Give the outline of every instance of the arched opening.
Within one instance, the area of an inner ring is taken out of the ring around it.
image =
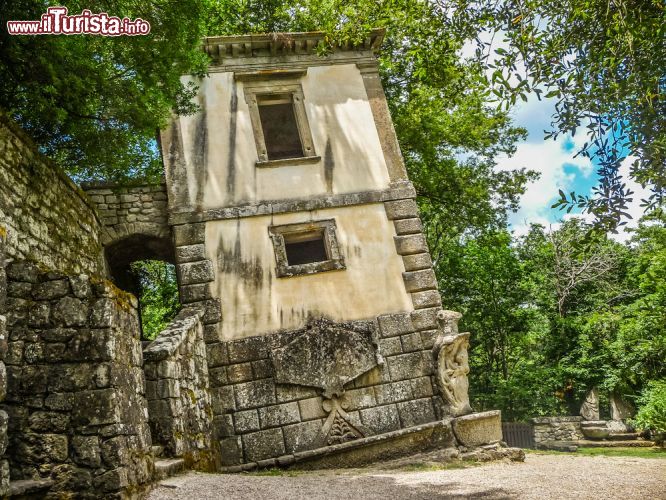
[[[180,308],[177,279],[175,269],[175,257],[172,243],[169,238],[134,233],[105,247],[105,255],[113,283],[120,288],[135,295],[139,300],[139,313],[143,340],[152,340],[175,316]]]

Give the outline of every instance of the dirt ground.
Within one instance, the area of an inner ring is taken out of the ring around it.
[[[639,499],[643,500],[666,499],[666,459],[538,454],[528,454],[524,463],[498,462],[462,468],[413,470],[408,468],[387,471],[373,468],[306,472],[279,472],[280,475],[238,474],[229,475],[190,473],[163,481],[149,495],[150,500],[185,499],[197,500],[229,498],[237,499],[308,500],[358,499],[369,500],[477,498],[508,499]]]

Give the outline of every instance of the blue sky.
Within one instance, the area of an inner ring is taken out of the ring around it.
[[[557,190],[561,189],[566,192],[575,191],[582,194],[589,194],[598,181],[594,165],[586,158],[573,156],[585,142],[584,129],[574,136],[563,136],[555,140],[544,140],[544,130],[550,130],[551,117],[554,111],[554,100],[538,101],[535,96],[531,96],[526,103],[522,101],[512,112],[514,123],[527,129],[528,137],[526,141],[519,144],[516,154],[509,158],[503,157],[498,160],[498,168],[504,170],[526,167],[541,174],[540,179],[528,185],[526,193],[522,196],[520,210],[510,217],[511,227],[517,235],[524,234],[532,222],[556,228],[560,220],[567,217],[566,213],[549,207],[559,198]],[[635,192],[634,200],[629,207],[629,212],[634,217],[627,227],[634,227],[642,212],[640,205],[640,198],[645,196],[645,191],[633,182],[628,182],[628,186]],[[631,157],[624,162],[621,171],[627,177]],[[619,240],[626,240],[630,235],[623,233],[615,237]]]

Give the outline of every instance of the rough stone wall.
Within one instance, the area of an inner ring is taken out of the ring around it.
[[[12,479],[33,479],[50,477],[54,482],[50,494],[60,498],[75,494],[77,498],[115,498],[139,492],[152,479],[153,459],[150,453],[151,442],[144,392],[141,347],[135,298],[118,290],[107,282],[89,278],[84,275],[68,276],[55,272],[43,272],[33,263],[15,262],[7,267],[8,285],[7,315],[9,334],[8,354],[6,358],[8,377],[8,393],[2,408],[9,414],[10,466]]]
[[[8,257],[19,260],[31,260],[50,268],[56,268],[70,272],[105,276],[104,262],[99,234],[99,222],[86,195],[52,162],[40,154],[31,139],[5,115],[0,112],[0,223],[6,231],[8,238],[6,252]]]
[[[532,419],[534,434],[534,439],[537,446],[541,443],[548,441],[574,441],[584,439],[581,429],[581,425],[582,417],[577,416],[571,417],[542,417]]]
[[[212,427],[212,410],[209,389],[207,361],[201,319],[204,311],[197,309],[185,308],[159,336],[144,349],[144,368],[146,379],[146,397],[149,409],[149,419],[154,445],[164,446],[166,456],[184,458],[189,466],[201,470],[214,470],[216,466],[216,457],[213,450]]]
[[[7,353],[8,339],[7,323],[5,313],[6,294],[7,290],[5,251],[5,240],[6,234],[3,227],[0,225],[0,404],[4,399],[7,392],[7,371],[4,361]],[[0,457],[4,456],[8,443],[8,415],[4,410],[0,410]],[[7,495],[9,484],[9,461],[3,458],[0,462],[0,496]]]
[[[120,187],[113,184],[87,183],[82,186],[99,214],[103,228],[101,236],[102,241],[105,245],[135,234],[148,235],[158,237],[170,237],[170,231],[168,223],[166,188],[164,184]]]
[[[279,463],[287,463],[294,453],[326,446],[322,439],[321,431],[327,416],[320,390],[309,387],[276,383],[269,353],[281,335],[291,335],[278,333],[270,336],[260,336],[227,342],[209,343],[207,347],[216,434],[220,441],[223,465],[258,462],[264,467],[279,459]],[[345,386],[345,394],[350,403],[346,411],[349,422],[366,436],[375,435],[434,421],[441,415],[441,399],[434,390],[432,348],[436,334],[435,325],[422,322],[416,327],[410,313],[379,316],[378,321],[380,333],[379,350],[385,362]]]

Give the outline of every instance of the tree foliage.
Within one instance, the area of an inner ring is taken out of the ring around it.
[[[553,130],[546,132],[546,138],[585,130],[589,139],[578,153],[592,158],[597,165],[600,182],[591,196],[561,193],[560,207],[579,207],[596,216],[598,228],[605,232],[625,223],[627,206],[633,195],[618,172],[626,156],[636,158],[631,167],[631,176],[642,185],[651,187],[652,193],[645,205],[653,208],[663,203],[666,186],[666,30],[664,3],[660,0],[635,1],[625,0],[513,0],[498,2],[491,0],[440,0],[441,15],[451,20],[452,29],[462,37],[476,39],[478,48],[477,57],[492,73],[489,83],[497,96],[508,106],[531,93],[554,99]],[[489,33],[493,36],[492,41],[485,39]]]
[[[172,109],[184,113],[193,110],[189,101],[194,89],[181,85],[180,76],[185,73],[202,72],[205,66],[205,58],[199,47],[205,8],[203,0],[150,0],[138,2],[132,0],[45,2],[38,0],[0,0],[3,24],[0,34],[0,104],[34,138],[40,149],[78,179],[104,179],[119,180],[141,177],[159,178],[162,169],[155,140],[157,129],[166,124]],[[7,20],[38,20],[48,6],[65,4],[71,14],[78,14],[85,8],[95,12],[103,11],[120,17],[141,18],[151,23],[151,33],[147,36],[106,37],[87,35],[9,36],[4,25]]]

